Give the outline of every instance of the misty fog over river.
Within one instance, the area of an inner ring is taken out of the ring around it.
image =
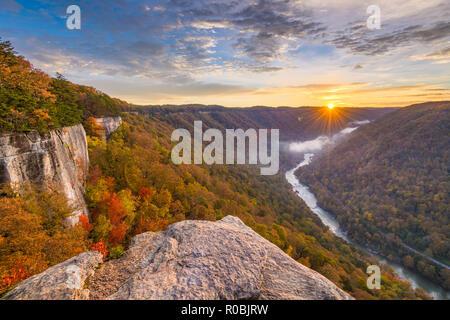
[[[355,127],[346,128],[331,137],[322,136],[312,140],[294,143],[290,143],[289,150],[292,152],[304,153],[304,160],[299,163],[296,167],[286,172],[285,177],[292,187],[294,191],[321,220],[324,225],[328,226],[333,233],[347,242],[376,257],[381,262],[390,266],[397,274],[399,278],[408,280],[414,288],[421,288],[436,299],[450,299],[450,292],[445,291],[444,289],[415,272],[405,268],[399,264],[371,252],[356,243],[349,238],[336,220],[333,215],[318,206],[316,197],[306,185],[302,184],[295,175],[295,171],[299,168],[308,165],[313,161],[314,153],[319,151],[334,144],[346,135],[356,130],[358,126],[369,122],[367,120],[362,122],[354,123]]]

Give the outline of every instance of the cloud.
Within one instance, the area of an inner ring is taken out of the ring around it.
[[[172,79],[175,73],[177,78],[195,77],[196,73],[211,70],[230,70],[260,73],[281,71],[292,67],[291,58],[302,54],[302,43],[322,43],[345,49],[354,54],[377,55],[386,53],[398,47],[418,42],[427,43],[444,38],[449,33],[450,23],[446,21],[427,26],[404,24],[395,20],[383,25],[382,32],[375,33],[368,30],[363,22],[354,23],[345,29],[339,29],[333,24],[342,10],[351,11],[358,7],[351,1],[344,1],[337,7],[332,1],[262,0],[156,0],[150,5],[148,1],[140,0],[131,3],[123,0],[112,0],[107,2],[79,0],[83,16],[83,29],[79,37],[70,37],[51,42],[48,46],[71,49],[71,55],[78,55],[80,59],[95,60],[111,64],[107,74],[124,74],[149,77],[156,76]],[[51,17],[65,16],[65,7],[60,4],[50,5],[48,1],[38,0]],[[426,10],[442,10],[442,3],[434,0],[424,6]],[[41,37],[41,42],[48,42],[48,34],[44,32]],[[354,64],[354,70],[362,69],[363,63]],[[10,7],[17,3],[12,0],[5,0]],[[197,39],[196,41],[188,41],[189,37]],[[330,11],[323,12],[325,8],[331,8]],[[414,12],[409,6],[407,12]],[[215,45],[204,48],[209,43]],[[144,66],[149,72],[143,71]]]
[[[206,5],[203,1],[194,2],[186,1],[181,2],[185,6],[190,8],[185,11],[191,16],[195,16],[194,20],[190,22],[190,26],[201,29],[227,28],[233,31],[236,36],[233,45],[243,56],[251,60],[248,64],[250,71],[255,64],[266,65],[283,55],[288,49],[290,43],[294,48],[301,41],[307,37],[324,31],[325,27],[321,23],[315,22],[309,13],[296,1],[265,0],[251,1],[224,1],[208,1]],[[172,1],[172,3],[180,4],[180,1]]]
[[[299,142],[289,143],[289,151],[301,153],[314,152],[322,150],[324,147],[331,146],[348,134],[354,131],[361,125],[367,124],[371,121],[368,120],[355,122],[354,121],[355,127],[349,127],[342,130],[334,135],[330,137],[326,136],[320,136],[313,140]]]
[[[415,61],[432,60],[434,60],[433,64],[434,63],[438,64],[449,63],[450,61],[450,47],[446,47],[432,52],[427,54],[411,56],[411,59]]]
[[[264,96],[267,101],[270,96],[291,97],[293,101],[309,101],[307,105],[326,105],[329,101],[338,106],[371,107],[384,106],[406,106],[406,105],[425,101],[450,100],[450,90],[446,84],[439,83],[431,84],[414,84],[401,86],[389,84],[384,85],[362,82],[353,82],[355,83],[333,84],[307,84],[295,86],[279,87],[269,87],[256,90],[252,94],[256,96]],[[280,101],[278,105],[283,105]]]
[[[228,28],[232,27],[232,24],[227,22],[228,21],[220,20],[202,21],[196,20],[198,21],[192,21],[190,24],[191,27],[199,29],[217,29]]]
[[[151,81],[142,81],[118,79],[104,79],[100,80],[92,79],[79,79],[84,84],[91,85],[107,93],[114,94],[114,96],[119,96],[124,99],[141,105],[160,103],[164,104],[169,102],[180,103],[188,101],[200,101],[203,99],[211,99],[212,102],[218,100],[222,97],[234,96],[253,92],[256,89],[250,86],[230,85],[219,83],[208,83],[200,81],[191,81],[184,83],[155,83]],[[151,103],[149,101],[148,96],[151,96]]]
[[[363,25],[357,25],[342,31],[334,33],[337,36],[326,42],[339,48],[346,49],[352,53],[372,56],[377,55],[385,54],[399,47],[410,45],[417,43],[427,44],[435,41],[444,39],[450,36],[450,22],[446,21],[440,21],[431,26],[426,27],[419,25],[412,25],[391,31],[376,33],[373,32]]]
[[[165,12],[166,10],[167,9],[163,6],[160,6],[158,5],[153,7],[153,11],[158,12]]]
[[[339,84],[339,83],[330,84],[324,83],[326,84],[308,84],[304,85],[294,86],[291,88],[306,90],[310,91],[325,92],[331,93],[341,91],[348,90],[354,88],[366,87],[366,86],[370,85],[370,83],[364,82],[354,82],[352,83],[343,83]]]
[[[216,96],[221,100],[224,92],[234,96],[226,101],[233,105],[261,103],[289,105],[311,104],[320,105],[329,101],[355,106],[381,104],[377,97],[382,95],[411,97],[422,95],[424,100],[448,96],[448,91],[425,91],[435,85],[442,89],[448,88],[448,78],[440,64],[449,62],[448,49],[449,24],[447,14],[450,3],[444,0],[410,0],[406,3],[400,0],[378,0],[382,10],[382,30],[369,31],[365,25],[368,0],[312,0],[308,1],[290,0],[115,0],[105,1],[80,0],[76,2],[82,8],[82,30],[74,32],[65,28],[66,3],[44,0],[35,0],[33,5],[22,11],[16,0],[2,0],[2,8],[10,11],[0,11],[0,33],[8,36],[20,53],[28,58],[37,66],[52,74],[56,71],[62,72],[70,79],[95,80],[97,85],[112,79],[123,81],[122,85],[112,86],[107,92],[123,92],[142,101],[145,95],[150,102],[155,97],[179,98],[183,96],[201,99]],[[141,90],[135,91],[124,86],[135,86]],[[405,104],[399,98],[392,103]],[[299,79],[305,84],[296,87]]]
[[[289,146],[289,150],[292,152],[300,152],[298,153],[311,152],[321,150],[324,146],[330,144],[330,139],[325,136],[321,136],[313,140],[303,142],[291,143]]]
[[[359,126],[362,125],[370,123],[370,120],[364,120],[360,121],[355,121],[351,122],[351,124]]]

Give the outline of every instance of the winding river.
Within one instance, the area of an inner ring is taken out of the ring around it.
[[[296,167],[286,172],[286,179],[291,185],[294,191],[307,205],[335,235],[343,239],[349,243],[376,257],[381,262],[390,266],[397,274],[399,278],[407,280],[410,282],[413,288],[421,288],[430,295],[439,300],[450,300],[450,292],[445,291],[444,289],[425,278],[419,274],[403,267],[399,264],[388,260],[386,258],[370,252],[365,248],[360,246],[349,238],[341,227],[336,219],[328,212],[318,206],[317,199],[307,186],[302,184],[294,174],[297,169],[310,164],[314,155],[313,153],[305,153],[303,161],[299,163]],[[313,142],[319,140],[318,139],[301,143],[303,147],[306,146],[305,150],[319,150],[322,144],[314,144]],[[357,128],[350,128],[351,130],[347,130],[344,134],[345,134],[350,132]],[[343,133],[343,130],[338,135]]]

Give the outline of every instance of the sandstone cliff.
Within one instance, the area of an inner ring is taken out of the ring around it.
[[[107,117],[105,118],[95,118],[96,123],[104,128],[104,129],[101,133],[102,136],[104,140],[108,139],[112,133],[113,133],[119,128],[122,123],[122,121],[121,117]]]
[[[85,131],[81,125],[58,129],[42,135],[36,132],[32,132],[25,134],[6,134],[0,135],[0,183],[10,182],[15,185],[20,185],[24,183],[28,183],[40,186],[56,188],[64,193],[75,211],[71,223],[77,222],[77,216],[81,214],[87,214],[86,204],[84,200],[84,183],[88,168],[89,160]]]
[[[88,215],[88,211],[84,196],[84,186],[89,164],[86,134],[82,124],[74,126],[67,127],[44,134],[32,132],[26,134],[10,133],[0,135],[0,183],[11,183],[17,186],[27,183],[46,188],[53,188],[63,192],[70,204],[74,209],[73,216],[68,219],[68,223],[72,225],[78,223],[78,216],[82,214]],[[108,137],[123,123],[120,117],[115,118],[99,118],[95,120],[104,128],[104,140]]]
[[[126,254],[118,259],[108,261],[98,268],[102,256],[95,252],[84,253],[22,282],[6,295],[5,299],[352,299],[352,297],[340,289],[320,274],[296,262],[277,247],[260,236],[246,226],[236,217],[229,216],[217,222],[201,221],[183,221],[172,225],[164,232],[155,233],[149,232],[134,237]]]

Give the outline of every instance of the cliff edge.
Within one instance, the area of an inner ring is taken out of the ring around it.
[[[129,249],[121,258],[108,261],[99,267],[101,256],[98,252],[84,253],[49,269],[22,282],[6,295],[6,299],[134,299],[142,300],[151,299],[296,299],[354,299],[325,277],[295,261],[273,244],[261,237],[236,217],[228,216],[218,222],[202,221],[182,221],[169,226],[166,231],[156,233],[150,232],[141,234],[133,238]]]
[[[44,187],[52,187],[62,191],[74,209],[74,215],[70,222],[75,224],[78,220],[77,215],[88,213],[84,197],[84,183],[88,168],[89,160],[85,131],[82,124],[51,131],[45,134],[40,134],[35,131],[26,134],[18,133],[0,134],[0,183],[9,183],[16,185],[27,183]]]

